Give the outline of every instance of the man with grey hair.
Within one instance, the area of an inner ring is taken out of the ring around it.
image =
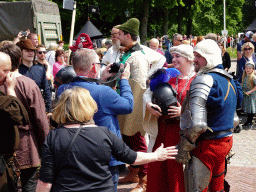
[[[130,75],[130,65],[127,63],[123,73],[121,74],[119,83],[120,89],[120,95],[115,92],[114,90],[107,86],[95,83],[100,67],[97,63],[97,59],[96,54],[94,50],[86,49],[78,49],[74,54],[72,60],[74,69],[77,75],[77,77],[69,84],[65,84],[60,86],[58,90],[58,96],[65,90],[70,88],[74,86],[78,86],[87,89],[90,93],[93,98],[97,103],[98,109],[97,113],[95,113],[94,118],[95,124],[99,126],[104,126],[109,128],[113,132],[121,139],[121,134],[117,118],[117,115],[122,115],[131,113],[133,109],[133,97],[132,93],[131,88],[128,82],[128,79]],[[118,165],[124,164],[116,160],[115,158],[111,157],[109,168],[111,172],[114,185],[114,191],[117,191],[117,187],[119,178],[119,174]],[[106,81],[110,77],[114,75],[108,72],[112,64],[106,67],[101,76],[101,81]]]
[[[116,26],[112,28],[111,32],[112,48],[111,46],[103,57],[102,62],[102,63],[107,64],[107,65],[115,62],[119,62],[120,54],[121,53],[120,48],[120,41],[117,37],[118,35],[119,29],[115,28],[118,26]]]
[[[206,35],[205,38],[206,39],[211,39],[215,41],[216,43],[217,41],[217,35],[214,33],[210,33]]]
[[[173,36],[172,41],[173,39],[173,46],[177,46],[182,44],[183,40],[183,38],[181,34],[175,33]],[[170,68],[174,67],[174,64],[172,64],[172,58],[173,58],[170,52],[169,51],[168,49],[167,51],[166,51],[164,56],[166,57],[166,61],[168,64],[168,68]]]
[[[182,44],[183,38],[181,34],[175,33],[173,36],[173,40],[172,38],[173,42],[173,46],[177,46],[181,44]]]

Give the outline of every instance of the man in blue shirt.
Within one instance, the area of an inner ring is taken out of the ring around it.
[[[93,98],[96,102],[98,106],[98,110],[94,117],[95,124],[99,126],[104,126],[113,132],[121,139],[121,135],[117,117],[117,115],[128,114],[132,112],[133,108],[133,97],[132,93],[131,88],[128,82],[128,79],[130,75],[130,65],[127,63],[123,73],[121,74],[119,83],[120,87],[120,95],[116,93],[113,89],[109,87],[104,85],[100,85],[94,82],[89,82],[88,77],[92,77],[96,79],[98,75],[99,69],[97,62],[97,58],[95,50],[85,49],[78,49],[74,54],[72,60],[74,69],[77,75],[77,77],[69,84],[65,84],[60,86],[57,92],[58,96],[65,90],[74,86],[82,87],[88,90]],[[117,191],[117,187],[118,183],[119,175],[118,165],[124,164],[122,162],[118,162],[113,156],[109,164],[114,184],[115,191]],[[106,81],[110,77],[114,75],[108,71],[112,65],[108,65],[101,75],[101,80]]]

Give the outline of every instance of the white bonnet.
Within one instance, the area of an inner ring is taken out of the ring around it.
[[[191,61],[193,61],[194,60],[193,47],[189,45],[185,44],[180,44],[182,45],[172,47],[171,49],[170,47],[170,52],[171,54],[174,53],[178,54],[186,58]]]
[[[221,51],[217,43],[213,40],[209,39],[206,39],[200,42],[195,46],[194,51],[195,52],[199,53],[200,55],[206,59],[207,63],[207,65],[199,70],[202,71],[214,68],[215,67],[220,64],[222,64],[222,58]]]

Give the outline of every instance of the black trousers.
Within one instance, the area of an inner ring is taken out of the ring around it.
[[[31,167],[33,168],[21,169],[21,173],[20,177],[22,186],[22,192],[34,192],[36,191],[36,187],[37,181],[36,179],[37,167]]]
[[[252,123],[252,122],[254,115],[255,114],[247,114],[247,121],[248,123]]]

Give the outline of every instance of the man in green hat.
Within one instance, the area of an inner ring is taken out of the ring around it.
[[[150,68],[149,61],[145,58],[145,54],[143,50],[137,40],[139,33],[139,27],[140,23],[138,19],[132,18],[125,23],[117,27],[119,30],[117,38],[119,39],[122,46],[125,47],[123,56],[120,60],[121,64],[130,63],[130,78],[129,82],[132,89],[133,94],[134,98],[134,108],[133,113],[128,115],[124,115],[119,117],[119,123],[121,131],[123,135],[123,139],[126,144],[131,148],[136,151],[147,152],[147,146],[145,140],[145,132],[142,125],[143,119],[143,103],[142,96],[146,89],[146,82],[148,78],[148,72]],[[138,182],[138,185],[131,192],[141,192],[146,191],[147,177],[147,172],[148,164],[135,167],[129,167],[129,174],[118,182],[121,183]]]

